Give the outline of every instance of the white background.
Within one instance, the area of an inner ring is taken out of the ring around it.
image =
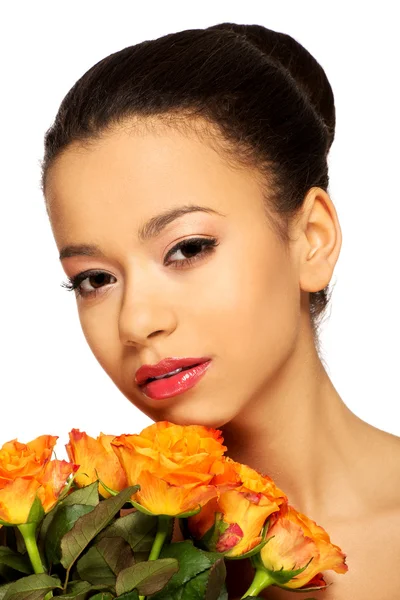
[[[24,442],[44,433],[59,435],[57,455],[64,458],[68,431],[75,426],[95,436],[101,431],[115,435],[138,432],[152,422],[122,395],[94,358],[80,329],[74,294],[59,286],[65,279],[47,217],[39,184],[44,132],[51,125],[61,100],[76,80],[98,60],[127,46],[182,29],[199,28],[222,22],[257,23],[292,35],[314,55],[326,71],[334,91],[337,111],[337,130],[330,156],[330,191],[342,227],[343,245],[332,281],[335,285],[331,308],[321,336],[329,375],[344,401],[359,417],[380,428],[400,436],[399,338],[400,334],[399,295],[399,110],[400,106],[398,84],[400,44],[395,15],[396,3],[277,1],[161,2],[37,1],[1,3],[0,20],[2,24],[0,104],[1,132],[1,219],[1,329],[0,444],[15,437]]]

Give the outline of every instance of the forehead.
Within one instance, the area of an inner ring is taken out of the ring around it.
[[[162,178],[172,181],[184,180],[198,176],[203,177],[206,171],[208,178],[212,178],[217,173],[246,178],[253,182],[259,175],[257,169],[245,166],[240,163],[239,154],[235,154],[235,149],[224,140],[216,127],[202,119],[192,119],[173,121],[165,121],[155,118],[141,119],[131,119],[111,128],[100,136],[86,141],[74,141],[63,150],[49,169],[46,178],[46,199],[49,205],[61,189],[67,191],[73,186],[76,191],[76,183],[83,185],[90,179],[91,188],[96,182],[92,177],[105,181],[115,176],[124,181],[134,180],[137,185],[144,181],[149,184],[153,181],[159,183]]]
[[[74,142],[58,156],[48,173],[46,185],[46,201],[52,225],[60,234],[68,230],[76,232],[100,220],[102,226],[111,220],[123,224],[130,217],[144,220],[168,207],[191,203],[206,204],[226,213],[249,210],[249,203],[254,203],[253,209],[263,210],[262,191],[256,170],[234,162],[233,157],[221,149],[221,140],[216,132],[209,128],[177,127],[154,122],[146,125],[134,124],[115,127],[100,138],[92,140],[87,144]]]

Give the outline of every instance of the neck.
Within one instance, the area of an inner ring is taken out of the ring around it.
[[[369,425],[363,422],[347,408],[334,387],[318,355],[312,338],[299,345],[285,364],[258,394],[246,405],[246,411],[221,427],[228,455],[235,460],[246,464],[271,477],[288,496],[290,504],[316,521],[326,522],[326,515],[335,518],[344,518],[352,508],[360,510],[360,479],[366,474],[361,467],[368,468],[369,455],[367,447]],[[347,494],[344,508],[343,494]]]

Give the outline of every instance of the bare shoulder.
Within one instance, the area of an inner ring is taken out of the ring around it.
[[[360,509],[369,512],[376,510],[392,510],[400,506],[400,437],[376,427],[357,417],[353,412],[347,430],[347,436],[350,432],[350,441],[347,445],[347,463],[345,467],[351,475],[352,483],[358,492]]]
[[[314,599],[337,600],[365,600],[369,598],[379,598],[379,600],[392,600],[399,596],[400,584],[400,572],[397,565],[400,561],[400,437],[391,434],[369,425],[366,438],[368,449],[368,468],[363,464],[361,471],[362,486],[360,490],[363,497],[368,499],[364,504],[360,503],[360,511],[351,510],[340,520],[328,520],[328,528],[332,541],[338,544],[346,554],[346,559],[349,569],[345,575],[340,575],[331,571],[326,573],[326,579],[331,585],[326,592],[313,593]],[[287,598],[282,595],[275,598]]]
[[[400,437],[384,431],[372,427],[374,434],[369,438],[370,448],[375,457],[375,461],[371,460],[371,475],[375,475],[377,487],[377,501],[383,512],[388,512],[388,514],[395,514],[400,513]]]

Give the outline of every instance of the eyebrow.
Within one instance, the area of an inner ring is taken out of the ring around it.
[[[204,212],[221,216],[227,216],[212,208],[196,205],[186,205],[179,207],[173,208],[151,218],[138,230],[138,237],[141,242],[145,242],[151,239],[158,237],[165,228],[165,227],[178,218],[189,213],[196,212]],[[74,256],[105,256],[99,246],[90,244],[80,244],[78,245],[66,245],[61,249],[59,257],[60,260]]]

